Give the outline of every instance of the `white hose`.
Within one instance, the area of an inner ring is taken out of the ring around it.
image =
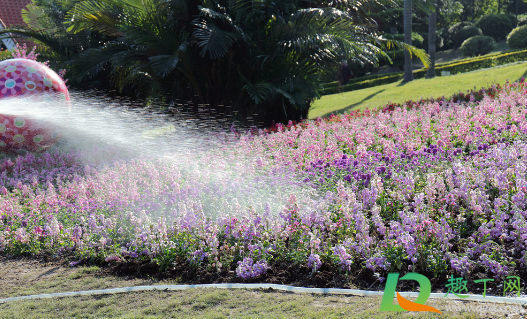
[[[14,301],[32,299],[39,299],[59,297],[110,294],[137,291],[141,291],[160,290],[164,291],[175,290],[183,290],[199,288],[239,289],[271,289],[294,292],[325,294],[340,294],[362,296],[372,296],[383,295],[384,291],[371,291],[350,289],[330,288],[314,288],[298,287],[275,284],[252,284],[230,283],[223,283],[221,284],[176,285],[162,285],[140,286],[106,289],[69,292],[23,296],[0,299],[0,303],[4,303]],[[527,305],[527,298],[516,298],[489,296],[484,297],[481,295],[466,295],[468,298],[462,298],[456,297],[453,293],[446,296],[442,293],[431,293],[429,298],[446,298],[455,300],[470,301],[480,301],[502,303],[523,305]],[[406,297],[417,297],[419,292],[400,292],[400,295]]]

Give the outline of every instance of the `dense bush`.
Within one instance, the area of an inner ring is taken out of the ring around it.
[[[468,26],[472,26],[473,24],[467,21],[464,21],[456,23],[447,30],[443,32],[442,32],[444,40],[444,48],[442,49],[449,49],[454,48],[454,46],[453,39],[456,33],[461,29]]]
[[[495,42],[493,38],[489,36],[474,36],[464,41],[461,46],[462,54],[465,56],[470,57],[488,54],[493,50],[495,46]]]
[[[471,37],[475,36],[482,35],[482,30],[479,28],[475,26],[470,25],[461,28],[455,33],[452,39],[453,44],[455,48],[459,48],[465,40]]]
[[[510,13],[508,13],[504,15],[510,20],[510,21],[513,28],[517,27],[518,25],[518,20],[516,16]]]
[[[475,25],[481,29],[484,35],[492,37],[494,40],[498,41],[506,38],[506,37],[512,30],[515,26],[508,15],[504,14],[490,14],[481,17],[476,23]]]
[[[512,49],[520,49],[527,48],[527,25],[523,25],[512,30],[510,34],[509,34],[507,38],[507,42],[508,46]]]

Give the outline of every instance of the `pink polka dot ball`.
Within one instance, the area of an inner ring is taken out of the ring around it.
[[[0,61],[0,104],[2,99],[18,97],[35,97],[40,96],[48,98],[69,101],[70,97],[65,83],[60,76],[44,64],[32,60],[24,59],[11,59],[9,60]],[[50,147],[58,141],[59,135],[52,131],[48,124],[42,123],[27,117],[14,114],[0,114],[0,152],[18,152],[22,150],[34,152],[40,152]]]

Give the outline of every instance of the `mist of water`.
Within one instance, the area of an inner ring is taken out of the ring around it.
[[[254,168],[254,159],[238,157],[234,159],[226,155],[225,148],[236,147],[235,138],[228,129],[229,123],[193,118],[182,113],[169,115],[156,108],[145,109],[136,104],[125,100],[108,98],[98,94],[73,93],[70,107],[64,103],[40,99],[18,98],[0,100],[0,114],[12,114],[36,120],[52,127],[62,136],[60,141],[47,151],[52,152],[76,152],[87,164],[98,165],[108,165],[117,160],[124,161],[135,158],[160,160],[178,165],[186,180],[199,180],[206,176],[208,188],[219,188],[222,194],[221,198],[208,198],[202,201],[202,207],[205,215],[215,215],[223,213],[233,213],[226,210],[254,208],[258,211],[265,210],[276,214],[285,206],[290,196],[294,195],[306,204],[306,209],[312,209],[315,202],[315,195],[313,190],[299,185],[299,181],[291,171],[273,172]],[[244,170],[240,167],[253,167]]]

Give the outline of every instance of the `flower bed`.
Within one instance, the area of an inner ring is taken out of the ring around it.
[[[453,274],[470,278],[476,275],[500,279],[512,275],[525,276],[527,235],[527,85],[522,81],[493,89],[493,97],[485,95],[448,102],[444,100],[425,102],[373,112],[369,111],[275,127],[276,133],[246,134],[235,144],[182,162],[140,159],[99,166],[84,163],[74,155],[49,154],[21,156],[15,161],[5,160],[1,166],[0,225],[0,250],[2,254],[35,254],[44,252],[66,256],[71,262],[122,263],[133,260],[152,261],[164,270],[182,266],[212,272],[230,271],[241,280],[263,280],[272,269],[283,263],[307,268],[312,276],[325,267],[344,276],[361,271],[371,274],[368,284],[382,281],[389,271],[415,271],[437,279]],[[192,170],[194,161],[211,169]],[[231,162],[237,163],[228,175],[219,172],[228,171]]]

